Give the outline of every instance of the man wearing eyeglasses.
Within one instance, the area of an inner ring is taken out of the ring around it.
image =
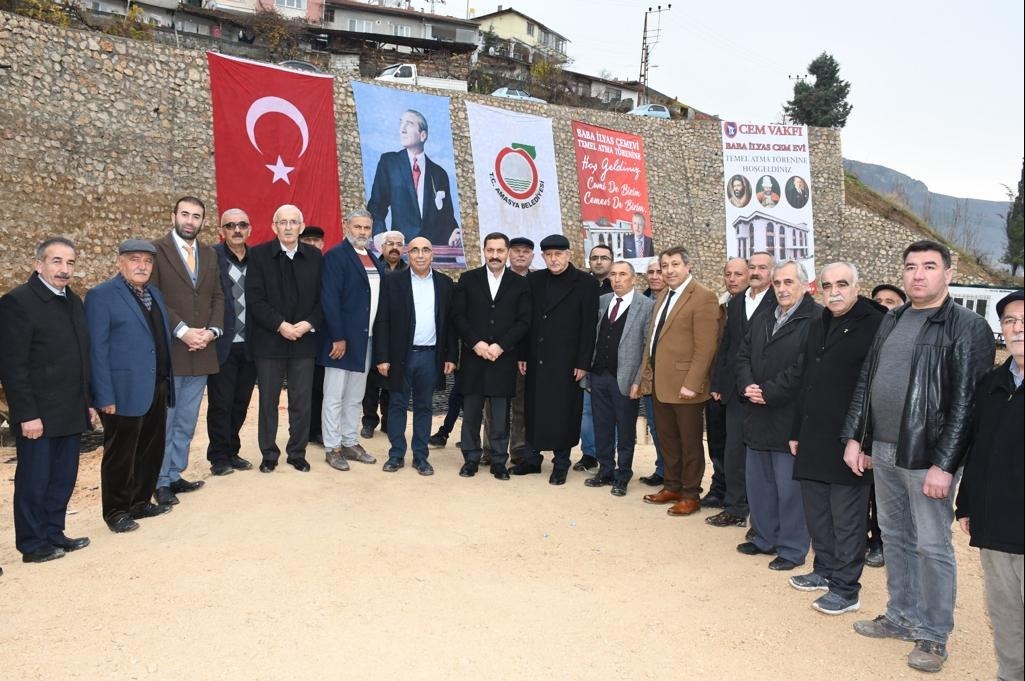
[[[247,309],[253,319],[247,321],[247,327],[251,332],[247,340],[256,365],[259,390],[258,441],[262,456],[260,472],[271,473],[276,469],[280,453],[276,440],[278,425],[278,410],[282,384],[287,378],[288,390],[289,437],[286,447],[286,461],[300,473],[311,470],[306,458],[310,422],[314,360],[318,349],[317,331],[323,326],[324,316],[320,303],[322,256],[318,249],[299,241],[305,226],[302,213],[296,206],[286,204],[275,210],[272,227],[278,238],[251,248],[245,288]]]
[[[256,379],[256,366],[246,348],[246,340],[249,336],[245,289],[249,257],[248,239],[251,234],[251,224],[245,211],[234,208],[223,212],[220,222],[221,242],[213,247],[217,257],[224,300],[224,332],[217,340],[219,372],[210,376],[208,382],[207,428],[209,441],[207,456],[213,474],[219,476],[227,475],[237,470],[250,470],[253,464],[240,456],[241,445],[239,434],[246,417]]]
[[[188,464],[190,449],[208,376],[219,371],[218,357],[215,342],[223,333],[224,298],[216,255],[211,247],[197,242],[205,223],[205,207],[201,200],[191,195],[177,200],[173,211],[171,232],[152,243],[156,249],[151,284],[160,290],[166,303],[173,340],[170,350],[174,374],[175,403],[167,409],[165,450],[154,496],[159,504],[178,504],[177,494],[195,491],[203,485],[203,481],[189,481],[181,477]]]

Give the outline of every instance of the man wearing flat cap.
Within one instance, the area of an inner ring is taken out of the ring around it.
[[[1023,638],[1023,555],[1025,551],[1025,527],[1022,513],[1025,497],[1022,453],[1025,449],[1023,415],[1023,377],[1025,373],[1025,292],[1017,289],[1003,298],[995,305],[1005,343],[1011,357],[1001,365],[988,372],[976,387],[973,426],[973,445],[968,455],[956,503],[956,516],[963,531],[970,536],[970,545],[980,549],[985,586],[986,602],[993,629],[999,679],[1021,679],[1025,670]]]
[[[906,295],[899,287],[889,284],[879,284],[872,290],[871,295],[872,300],[890,310],[897,308],[906,303],[907,299]]]
[[[578,382],[586,375],[591,361],[595,339],[595,322],[598,305],[598,283],[592,276],[574,267],[570,261],[570,243],[562,234],[544,237],[540,245],[547,268],[527,275],[531,298],[531,326],[519,366],[525,377],[525,418],[526,440],[523,462],[509,470],[514,476],[541,472],[542,451],[554,451],[554,467],[549,482],[554,485],[564,485],[570,464],[570,449],[579,442],[584,397]]]
[[[101,468],[102,514],[109,528],[117,534],[138,529],[136,520],[166,513],[172,506],[151,503],[164,452],[167,406],[175,404],[170,349],[172,343],[168,313],[160,290],[149,285],[157,249],[149,241],[130,239],[120,244],[118,262],[119,274],[92,289],[85,299],[85,313],[90,335],[91,385],[92,403],[100,415],[104,431],[104,450]]]

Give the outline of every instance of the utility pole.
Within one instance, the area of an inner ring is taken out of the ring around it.
[[[654,10],[650,6],[644,14],[644,25],[642,39],[642,47],[639,78],[641,89],[638,106],[647,103],[648,76],[650,55],[651,48],[658,43],[661,36],[660,19],[661,13],[671,10],[671,3],[664,8],[658,4]],[[649,30],[649,14],[655,14],[655,27]]]

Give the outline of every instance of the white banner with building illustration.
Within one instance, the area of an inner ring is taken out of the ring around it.
[[[551,119],[466,102],[469,123],[481,238],[489,232],[500,231],[511,237],[524,236],[538,244],[546,235],[563,233]],[[534,267],[544,268],[539,248],[535,248]]]
[[[810,280],[815,280],[813,213],[813,193],[806,126],[739,123],[724,121],[722,127],[727,253],[729,257],[749,257],[753,252],[764,251],[771,253],[777,261],[794,260],[804,264]]]

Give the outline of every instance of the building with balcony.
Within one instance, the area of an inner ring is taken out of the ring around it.
[[[806,223],[791,224],[757,210],[749,216],[737,218],[733,224],[734,237],[736,244],[736,257],[748,258],[755,252],[763,251],[772,254],[778,262],[792,260],[804,262],[812,257],[809,239],[809,230]]]
[[[494,50],[494,56],[506,56],[531,63],[538,57],[557,63],[563,63],[568,60],[567,51],[568,39],[534,19],[512,8],[505,9],[499,4],[497,11],[473,18],[479,24],[482,34],[494,35],[499,44],[487,46],[489,51]]]

